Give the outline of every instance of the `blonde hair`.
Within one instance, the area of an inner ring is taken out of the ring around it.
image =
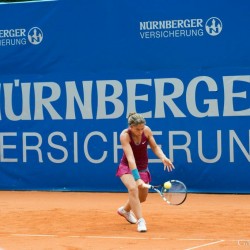
[[[129,112],[128,119],[128,125],[131,126],[136,125],[134,126],[141,124],[146,124],[146,122],[143,116],[135,112],[131,112],[130,114]]]

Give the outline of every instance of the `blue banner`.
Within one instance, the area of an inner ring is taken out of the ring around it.
[[[190,192],[249,193],[250,161],[250,43],[249,28],[250,18],[249,11],[250,3],[242,0],[229,2],[225,0],[204,2],[196,0],[188,1],[177,1],[161,0],[145,2],[141,0],[135,1],[95,0],[91,1],[79,0],[60,0],[9,4],[0,4],[0,190],[64,190],[97,191],[124,191],[124,187],[115,175],[122,153],[119,137],[120,132],[127,127],[127,114],[134,111],[142,114],[154,133],[156,141],[173,161],[176,169],[171,173],[164,172],[162,164],[149,149],[150,168],[154,184],[158,184],[167,179],[178,179],[185,182]]]

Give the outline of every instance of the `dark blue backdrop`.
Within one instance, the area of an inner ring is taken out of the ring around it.
[[[119,179],[114,176],[122,153],[118,135],[127,125],[127,114],[132,111],[142,113],[155,134],[155,138],[165,152],[174,162],[176,169],[171,174],[163,171],[163,166],[149,150],[151,171],[154,185],[172,178],[184,181],[190,192],[249,193],[250,161],[250,57],[249,10],[250,4],[246,1],[216,1],[202,2],[198,0],[187,1],[181,0],[177,1],[161,0],[145,2],[140,0],[136,1],[95,0],[91,1],[79,0],[59,0],[42,2],[7,4],[0,4],[0,190],[72,190],[95,191],[120,191],[124,189]]]

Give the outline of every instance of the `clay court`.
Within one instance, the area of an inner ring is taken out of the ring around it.
[[[116,214],[116,209],[125,201],[127,193],[97,193],[75,192],[14,192],[0,191],[1,218],[0,229],[0,250],[79,250],[86,249],[90,250],[109,249],[150,249],[154,250],[173,249],[183,250],[202,249],[250,249],[250,218],[249,214],[250,208],[250,195],[244,195],[189,194],[185,203],[180,206],[169,206],[155,193],[150,193],[147,202],[142,205],[147,224],[148,232],[144,233],[137,233],[135,225],[131,225],[124,219]]]

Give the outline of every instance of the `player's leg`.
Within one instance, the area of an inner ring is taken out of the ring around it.
[[[139,188],[139,197],[140,203],[142,203],[146,201],[148,194],[148,189],[144,188]],[[127,200],[123,207],[124,207],[125,210],[129,212],[131,209],[130,203],[129,200]]]
[[[139,199],[141,203],[145,202],[147,198],[148,194],[148,189],[146,188],[141,187],[140,189],[139,187]],[[151,175],[150,175],[149,171],[145,171],[147,172],[140,172],[140,176],[141,178],[144,182],[145,183],[147,184],[150,183],[151,179]]]
[[[147,198],[148,194],[148,189],[146,188],[139,188],[139,199],[141,203],[145,202]]]
[[[142,218],[141,206],[140,204],[138,188],[136,183],[132,175],[130,174],[125,174],[121,176],[121,180],[126,187],[128,191],[129,199],[124,206],[124,208],[126,211],[130,211],[131,208],[137,218]]]
[[[143,217],[142,216],[141,206],[139,197],[139,193],[137,185],[132,175],[130,174],[126,174],[122,176],[121,175],[121,179],[124,184],[127,188],[128,189],[129,199],[127,203],[127,210],[130,206],[135,215],[138,219],[137,224],[137,230],[140,232],[147,232],[146,223]],[[144,193],[143,191],[143,195],[145,195]],[[144,198],[144,196],[141,197]]]

